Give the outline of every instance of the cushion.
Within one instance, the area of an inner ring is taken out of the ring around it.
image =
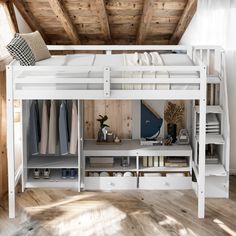
[[[31,49],[25,40],[17,33],[16,33],[14,37],[11,41],[7,46],[6,48],[7,48],[12,57],[20,62],[20,65],[24,66],[28,66],[35,65],[35,58],[33,53]]]
[[[35,31],[35,32],[24,34],[20,34],[25,40],[28,44],[32,51],[35,57],[36,61],[40,61],[51,57],[49,50],[48,50],[46,45],[41,35],[38,31]]]

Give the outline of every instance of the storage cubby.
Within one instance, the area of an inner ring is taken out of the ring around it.
[[[26,188],[33,188],[37,187],[46,188],[71,188],[75,189],[78,188],[78,173],[74,178],[70,178],[69,176],[66,178],[62,178],[62,169],[56,168],[58,169],[50,169],[50,176],[48,179],[43,177],[42,175],[37,179],[34,178],[34,169],[29,168],[27,172],[27,177]],[[39,168],[39,171],[44,172],[42,171],[44,170]]]
[[[78,113],[79,105],[77,101],[73,100],[24,100],[22,106],[23,112],[22,116],[23,122],[23,165],[24,169],[23,176],[23,188],[34,187],[76,188],[80,188],[79,180],[80,178],[80,155],[78,155],[78,139],[79,135],[78,122]],[[76,175],[73,179],[69,175],[65,178],[62,178],[62,171],[63,169],[76,171]],[[64,143],[66,152],[62,152],[62,140],[60,139],[64,134],[66,137]],[[44,178],[42,173],[44,169],[48,169],[50,173],[48,178]],[[34,178],[34,170],[37,169],[41,172],[40,178]],[[62,106],[62,102],[65,106],[63,112],[61,112]],[[64,128],[60,120],[63,116]],[[32,141],[35,149],[32,152]],[[44,148],[41,147],[43,141]],[[46,108],[42,107],[46,104]],[[62,131],[61,125],[64,129]],[[52,145],[52,138],[54,139]]]

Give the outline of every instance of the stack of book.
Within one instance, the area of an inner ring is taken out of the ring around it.
[[[98,168],[102,167],[106,168],[113,167],[114,163],[114,158],[112,157],[91,157],[90,160],[90,167],[94,168]]]
[[[164,165],[164,157],[162,156],[143,156],[143,167],[163,167]]]
[[[188,162],[186,157],[165,157],[165,167],[186,167],[188,166]]]

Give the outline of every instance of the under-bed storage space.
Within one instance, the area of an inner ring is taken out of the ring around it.
[[[62,177],[62,169],[51,169],[50,167],[50,177],[48,178],[44,178],[42,172],[43,174],[44,169],[39,169],[39,170],[41,173],[40,177],[37,179],[34,178],[34,169],[28,169],[27,174],[27,180],[25,186],[27,188],[62,188],[77,189],[78,187],[78,177],[77,173],[73,178],[71,178],[68,176],[65,178]],[[76,168],[75,171],[77,170]]]
[[[150,190],[165,189],[192,189],[192,179],[191,175],[192,171],[192,150],[190,145],[154,146],[143,146],[140,144],[140,140],[122,140],[121,144],[98,145],[95,140],[85,140],[84,145],[84,190],[114,190],[137,189],[146,189]]]

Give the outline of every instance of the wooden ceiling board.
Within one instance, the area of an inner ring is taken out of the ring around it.
[[[15,2],[23,2],[25,8],[24,17],[28,20],[32,18],[32,22],[29,23],[32,30],[39,30],[48,43],[65,44],[120,44],[176,44],[180,39],[187,26],[195,12],[197,0],[79,0],[8,0]]]

